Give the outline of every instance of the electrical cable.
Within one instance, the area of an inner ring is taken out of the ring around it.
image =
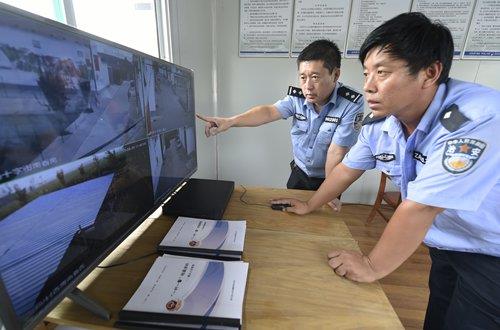
[[[148,257],[156,254],[157,256],[158,252],[153,252],[148,254],[132,259],[127,261],[109,265],[105,266],[97,266],[97,268],[104,269],[111,268],[128,264]]]
[[[270,204],[255,203],[251,203],[244,200],[243,198],[246,193],[247,193],[247,189],[242,185],[240,183],[240,185],[243,189],[244,190],[242,194],[241,194],[239,198],[241,202],[245,204],[245,205],[249,205],[260,206],[270,207]]]

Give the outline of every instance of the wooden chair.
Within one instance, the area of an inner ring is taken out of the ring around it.
[[[368,225],[374,218],[377,213],[381,215],[385,219],[386,223],[390,219],[384,215],[381,211],[382,200],[384,201],[393,208],[396,209],[401,202],[401,195],[399,191],[385,191],[386,186],[387,176],[385,173],[381,172],[381,175],[379,187],[376,199],[371,211],[366,221]]]

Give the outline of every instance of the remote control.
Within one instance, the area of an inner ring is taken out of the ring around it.
[[[292,205],[288,203],[279,203],[277,204],[271,204],[271,208],[274,210],[283,210],[288,207],[291,207]]]

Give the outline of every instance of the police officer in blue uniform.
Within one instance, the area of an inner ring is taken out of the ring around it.
[[[363,117],[363,100],[362,95],[339,82],[341,55],[339,49],[334,43],[327,40],[317,40],[308,45],[299,55],[297,60],[300,88],[289,87],[287,96],[273,105],[264,105],[255,107],[242,114],[229,118],[196,116],[207,122],[205,132],[207,137],[224,131],[232,127],[257,126],[281,119],[293,118],[291,133],[294,159],[291,165],[292,171],[287,184],[288,189],[299,189],[316,190],[324,180],[325,176],[342,160],[348,150],[356,141]]]
[[[342,192],[366,170],[375,168],[384,172],[400,187],[403,200],[388,223],[380,239],[368,256],[354,251],[334,250],[328,254],[329,264],[337,274],[354,281],[369,282],[382,278],[397,268],[415,251],[422,241],[429,247],[432,264],[429,279],[430,296],[424,325],[424,329],[500,329],[500,140],[497,132],[500,126],[500,92],[489,88],[448,78],[453,56],[453,41],[449,30],[440,24],[432,22],[421,13],[406,13],[393,18],[374,30],[366,39],[360,50],[360,59],[363,65],[365,78],[364,89],[366,100],[372,112],[365,120],[357,142],[309,201],[303,202],[293,199],[280,199],[272,202],[293,204],[285,211],[303,214],[311,212]]]

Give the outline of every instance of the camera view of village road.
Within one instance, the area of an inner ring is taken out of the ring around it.
[[[86,41],[77,37],[60,36],[61,32],[46,27],[37,30],[35,26],[16,26],[7,19],[0,24],[0,181],[87,156],[94,153],[145,138],[146,134],[143,108],[139,99],[138,82],[139,58],[131,53],[94,41]]]
[[[193,86],[190,84],[192,72],[189,70],[174,66],[168,66],[145,60],[144,63],[144,69],[140,72],[144,75],[146,100],[145,108],[149,110],[147,114],[148,118],[147,126],[149,135],[171,130],[179,127],[188,126],[194,126],[194,101]]]

